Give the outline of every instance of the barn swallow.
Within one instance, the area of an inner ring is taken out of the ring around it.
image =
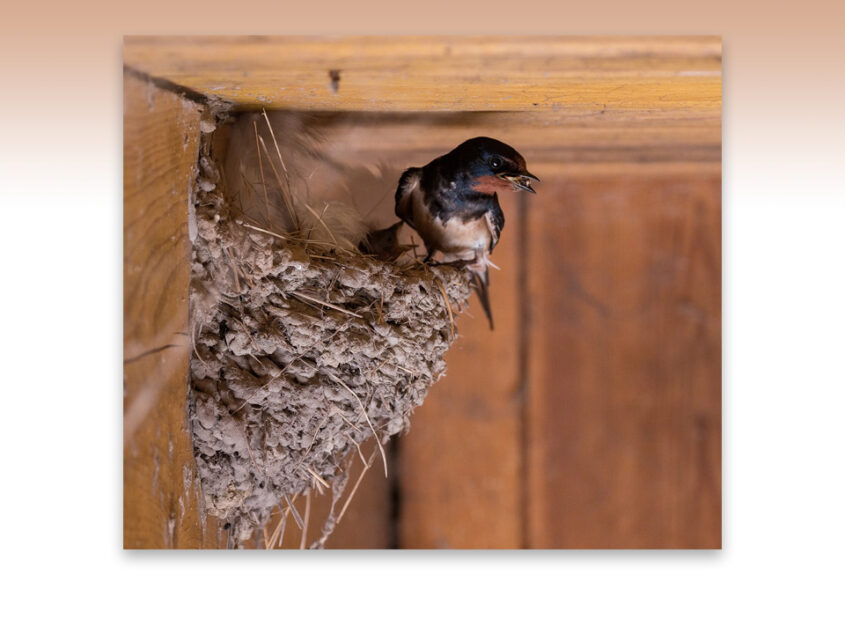
[[[499,240],[505,221],[504,215],[498,201],[497,190],[519,190],[536,193],[529,182],[540,180],[527,170],[524,158],[512,147],[493,138],[477,137],[464,142],[448,153],[433,160],[423,167],[411,167],[401,175],[395,197],[395,214],[419,234],[427,249],[426,263],[431,263],[438,252],[444,254],[443,262],[464,263],[471,272],[474,287],[493,330],[493,320],[489,300],[489,257]]]

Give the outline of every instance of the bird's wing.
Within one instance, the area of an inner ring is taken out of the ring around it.
[[[494,195],[492,203],[485,215],[485,219],[487,223],[491,236],[489,251],[491,253],[498,242],[505,223],[505,218],[501,208],[499,205],[497,196]]]
[[[395,195],[395,215],[404,221],[414,229],[413,218],[413,193],[420,185],[420,181],[422,170],[419,168],[409,168],[401,175]]]

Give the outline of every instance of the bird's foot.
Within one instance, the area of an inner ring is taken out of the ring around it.
[[[461,260],[455,260],[449,263],[451,264],[456,265],[470,266],[475,265],[479,262],[479,257],[477,256],[471,259]]]
[[[429,266],[436,266],[442,264],[441,262],[435,261],[434,257],[437,253],[437,250],[429,251],[423,261],[423,263]]]

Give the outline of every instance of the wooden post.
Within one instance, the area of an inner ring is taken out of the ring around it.
[[[188,295],[190,264],[190,245],[188,233],[188,210],[198,151],[200,106],[127,73],[124,80],[124,548],[192,548],[205,544],[198,514],[198,489],[193,470],[192,444],[186,424],[186,401],[190,352],[188,320]],[[216,531],[207,538],[216,542]]]

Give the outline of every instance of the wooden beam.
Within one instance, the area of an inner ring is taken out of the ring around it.
[[[576,119],[560,113],[504,113],[457,112],[447,113],[316,113],[307,115],[309,130],[326,140],[321,148],[339,162],[348,161],[351,165],[378,164],[421,165],[472,136],[492,136],[515,146],[532,165],[566,166],[582,170],[601,169],[605,164],[622,165],[655,166],[656,173],[665,170],[667,165],[685,163],[717,171],[721,170],[721,123],[719,117],[699,119],[665,119],[611,120],[601,115]]]
[[[193,472],[192,442],[186,424],[186,401],[189,357],[188,298],[190,247],[187,228],[189,201],[198,149],[200,106],[127,74],[124,78],[124,533],[124,548],[188,548],[217,544],[217,532],[212,522],[209,532],[204,531],[198,516],[198,485]]]
[[[599,115],[606,117],[719,117],[721,108],[721,42],[719,37],[519,37],[475,36],[467,37],[349,37],[327,38],[283,37],[126,37],[123,60],[129,67],[207,95],[217,96],[244,108],[382,111],[553,111],[573,117]]]

